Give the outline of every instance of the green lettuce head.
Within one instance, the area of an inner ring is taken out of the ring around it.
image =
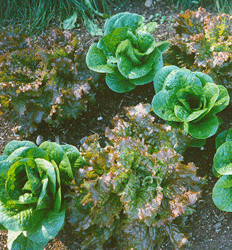
[[[91,70],[102,73],[107,73],[106,78],[106,82],[110,89],[119,93],[127,92],[133,89],[138,85],[143,85],[153,81],[155,75],[158,70],[163,67],[162,52],[168,48],[170,42],[166,41],[162,42],[155,42],[155,38],[151,34],[157,26],[157,23],[153,22],[144,25],[144,18],[140,15],[126,12],[115,15],[106,21],[104,28],[104,36],[100,39],[98,43],[92,44],[88,51],[86,59],[87,65]]]
[[[214,135],[217,131],[220,123],[215,114],[223,110],[229,103],[229,97],[228,92],[224,86],[215,84],[210,76],[200,72],[192,72],[188,69],[180,68],[176,66],[166,66],[159,71],[155,76],[154,85],[156,93],[152,102],[152,107],[155,113],[164,120],[183,129],[194,138],[199,139],[205,139]]]
[[[212,196],[213,200],[215,204],[219,209],[223,211],[232,212],[232,152],[232,129],[228,130],[226,130],[219,134],[216,138],[216,149],[217,149],[213,162],[213,172],[219,179],[216,183],[213,189]]]
[[[0,156],[0,228],[3,230],[8,230],[8,248],[11,250],[29,250],[33,249],[42,250],[47,245],[48,241],[55,237],[64,224],[65,212],[63,201],[63,195],[62,188],[70,184],[73,177],[72,168],[81,166],[82,159],[78,151],[74,146],[68,145],[61,146],[55,143],[49,142],[43,142],[38,148],[33,142],[27,141],[13,141],[6,145],[2,156]]]

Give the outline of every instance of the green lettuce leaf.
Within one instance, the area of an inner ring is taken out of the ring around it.
[[[106,82],[109,88],[114,91],[120,93],[127,92],[134,89],[135,87],[135,85],[130,82],[129,79],[126,78],[116,72],[115,73],[117,74],[107,74],[106,78]]]
[[[79,151],[76,147],[72,145],[67,144],[65,145],[61,145],[62,151],[63,149],[68,158],[73,169],[74,168],[78,168],[82,167],[87,164],[82,157]]]
[[[177,68],[179,67],[171,65],[173,66],[168,66],[164,67],[158,71],[155,77],[153,82],[155,90],[156,94],[157,93],[163,89],[164,82],[167,77],[169,74],[171,72],[176,69],[179,69]]]
[[[193,74],[197,76],[200,80],[202,82],[202,86],[204,87],[206,83],[214,83],[213,79],[208,75],[201,72],[193,72]]]
[[[155,40],[154,38],[150,33],[138,32],[138,50],[142,53],[146,53],[148,54],[152,52],[156,46],[155,45]],[[150,50],[149,51],[149,52],[146,51]],[[150,49],[151,47],[151,51]]]
[[[107,57],[102,49],[98,48],[97,45],[98,44],[92,44],[88,52],[86,57],[86,61],[87,65],[91,70],[103,73],[113,73],[113,69],[107,63]]]
[[[118,56],[118,68],[121,74],[126,78],[132,79],[136,79],[142,77],[146,75],[152,70],[154,61],[154,54],[156,54],[156,51],[153,51],[155,52],[151,54],[147,60],[145,64],[139,65],[137,66],[134,60],[131,60],[131,58],[127,58],[125,55],[121,56]]]
[[[109,41],[105,40],[110,44],[107,44],[112,54],[113,54],[114,56],[117,51],[118,46],[124,41],[126,40],[130,40],[133,45],[137,44],[137,39],[135,35],[131,32],[129,28],[123,27],[117,29],[111,34],[106,36],[110,36],[110,40]]]
[[[139,59],[137,58],[136,51],[133,47],[130,41],[128,39],[124,41],[120,43],[121,44],[117,47],[116,54],[116,58],[118,63],[120,63],[120,59],[124,57],[125,57],[126,60],[128,57],[128,61],[129,65],[130,63],[135,66],[137,65],[141,65],[141,63]]]
[[[232,176],[230,175],[225,175],[221,177],[220,178],[216,183],[213,189],[212,197],[215,205],[221,210],[223,211],[232,212]]]
[[[165,120],[178,122],[182,122],[182,119],[178,118],[175,113],[174,107],[175,107],[173,103],[175,99],[174,99],[175,97],[171,95],[168,91],[159,91],[153,98],[152,103],[152,107],[155,113],[160,117]],[[169,101],[172,100],[172,102]]]
[[[210,112],[211,114],[215,114],[221,111],[227,107],[230,101],[230,97],[229,97],[227,89],[225,87],[221,85],[217,85],[219,90],[219,95],[215,103]]]
[[[38,243],[43,243],[43,242],[47,244],[50,240],[54,238],[60,230],[64,224],[65,216],[65,210],[63,206],[62,208],[58,213],[52,211],[48,213],[46,218],[42,219],[39,223],[35,224],[31,229],[27,231],[27,237],[32,241]]]
[[[224,142],[232,141],[232,129],[228,130],[226,130],[217,135],[216,139],[215,140],[215,144],[217,150]]]
[[[164,81],[163,89],[164,89],[172,93],[174,93],[185,87],[193,85],[196,86],[202,87],[202,84],[200,80],[195,76],[187,69],[177,69],[172,71],[171,71]]]
[[[37,147],[19,147],[21,148],[17,148],[15,151],[11,153],[7,159],[8,161],[12,161],[12,163],[13,163],[21,159],[26,158],[40,158],[48,160],[49,158],[46,152]]]
[[[66,185],[68,185],[73,178],[72,167],[68,158],[64,151],[63,151],[61,146],[55,143],[45,141],[38,147],[44,150],[49,156],[50,161],[54,160],[56,163],[59,169],[61,178],[61,182],[65,184]]]
[[[232,154],[230,153],[232,149],[232,142],[230,141],[223,143],[217,150],[215,155],[214,156],[214,167],[217,172],[222,175],[231,175],[232,173]]]
[[[159,49],[155,48],[155,53],[154,62],[151,71],[146,74],[145,76],[134,79],[130,79],[130,82],[136,85],[143,85],[143,84],[152,82],[155,77],[157,71],[159,71],[163,66],[163,60],[161,52],[160,53]]]
[[[106,35],[113,32],[115,30],[122,27],[127,27],[131,29],[131,30],[135,30],[136,29],[142,25],[144,18],[141,16],[137,14],[126,12],[122,13],[119,13],[107,20],[104,26],[104,35]]]
[[[3,153],[4,155],[8,155],[8,156],[17,149],[21,147],[36,147],[36,146],[33,142],[29,141],[16,141],[12,140],[14,141],[9,142],[4,149]]]
[[[195,138],[199,139],[203,139],[208,138],[214,135],[215,135],[218,130],[220,123],[218,119],[215,115],[211,115],[213,116],[208,116],[198,122],[194,123],[189,122],[188,130],[189,134]]]
[[[47,244],[47,242],[39,243],[34,242],[29,239],[29,238],[24,235],[25,232],[17,232],[9,230],[8,233],[8,240],[7,245],[8,249],[13,250],[29,250],[40,249],[44,249],[44,248]]]
[[[185,108],[181,106],[175,105],[174,110],[175,116],[180,119],[181,119],[182,122],[190,122],[196,119],[202,115],[203,114],[207,112],[207,109],[206,108],[201,110],[190,112]]]
[[[44,217],[47,212],[44,210],[40,210],[36,211],[33,207],[29,207],[21,211],[19,209],[18,211],[13,208],[14,209],[9,209],[7,205],[6,205],[0,201],[0,216],[1,214],[0,222],[3,226],[9,230],[16,231],[25,231],[27,230],[37,223]]]
[[[161,41],[156,43],[155,44],[156,49],[157,48],[162,52],[166,51],[168,48],[170,44],[170,41]]]

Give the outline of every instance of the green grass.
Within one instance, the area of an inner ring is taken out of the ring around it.
[[[77,12],[80,19],[87,18],[85,17],[92,18],[98,16],[102,16],[109,11],[108,6],[111,3],[119,3],[121,0],[3,0],[0,6],[0,23],[1,27],[9,25],[18,25],[22,29],[26,30],[30,33],[35,34],[43,30],[50,24],[54,21],[60,23],[71,15]]]
[[[171,0],[172,4],[177,7],[176,8],[184,10],[189,9],[195,10],[200,6],[205,8],[208,10],[210,9],[216,12],[222,13],[220,12],[228,13],[232,13],[232,5],[231,0]]]

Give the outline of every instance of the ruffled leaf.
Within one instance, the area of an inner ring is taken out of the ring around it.
[[[67,195],[70,200],[68,204],[68,220],[73,226],[83,240],[81,244],[82,249],[90,248],[99,249],[109,246],[119,249],[136,248],[151,249],[160,246],[167,237],[176,248],[185,243],[186,236],[181,230],[185,220],[185,216],[193,211],[192,207],[200,196],[202,186],[206,181],[196,176],[196,168],[193,163],[186,165],[182,164],[183,158],[173,148],[177,149],[178,145],[186,144],[189,138],[179,132],[164,125],[154,123],[154,118],[149,114],[151,105],[139,105],[126,109],[126,118],[122,119],[119,115],[115,117],[113,123],[114,129],[106,129],[106,144],[104,148],[99,145],[99,136],[95,134],[87,138],[80,151],[83,157],[88,164],[77,171],[75,181],[72,186],[72,191]],[[179,223],[174,225],[176,217]]]

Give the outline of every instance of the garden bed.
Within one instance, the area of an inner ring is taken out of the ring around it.
[[[106,86],[105,95],[99,96],[94,107],[90,107],[87,113],[79,119],[75,120],[71,120],[63,126],[55,129],[51,129],[45,125],[41,126],[33,135],[26,137],[15,136],[11,130],[14,125],[9,121],[1,119],[0,134],[0,150],[2,152],[6,144],[12,140],[22,140],[26,139],[35,142],[39,134],[45,140],[49,140],[54,141],[59,135],[59,142],[63,144],[67,143],[79,147],[83,139],[87,136],[98,133],[102,141],[104,141],[105,127],[111,127],[111,120],[117,113],[122,113],[125,107],[134,106],[140,103],[151,103],[152,99],[155,94],[153,84],[150,83],[143,86],[139,86],[127,93],[119,94],[112,91]],[[212,171],[213,157],[216,151],[215,146],[215,136],[208,139],[206,144],[201,148],[188,148],[184,155],[184,163],[193,162],[198,168],[198,176],[206,176],[208,182],[203,191],[202,196],[197,203],[194,213],[189,217],[186,228],[189,235],[188,244],[182,248],[191,250],[195,249],[202,250],[209,249],[213,250],[220,249],[229,250],[232,246],[232,218],[231,213],[227,213],[220,210],[215,206],[212,200],[212,189],[216,181]],[[162,16],[173,17],[179,12],[163,2],[159,1],[149,7],[145,6],[143,1],[130,2],[125,6],[112,8],[113,14],[120,12],[127,11],[143,15],[147,18],[160,12]],[[51,240],[45,249],[68,250],[79,249],[79,242],[75,235],[71,226],[67,222],[66,225],[53,240]],[[171,37],[176,33],[172,27],[172,18],[160,24],[154,33],[157,40],[163,40]],[[84,29],[78,29],[79,39],[83,50],[87,52],[88,48],[93,42],[98,40],[98,38],[93,38],[87,34]],[[232,114],[230,105],[218,115],[223,118],[224,123],[221,127],[222,131],[231,127]],[[6,244],[7,234],[4,232],[0,232],[0,249],[6,250]],[[161,249],[166,250],[172,249],[171,244],[167,242]],[[154,121],[162,123],[164,122],[156,116]],[[87,69],[86,74],[92,74]]]

